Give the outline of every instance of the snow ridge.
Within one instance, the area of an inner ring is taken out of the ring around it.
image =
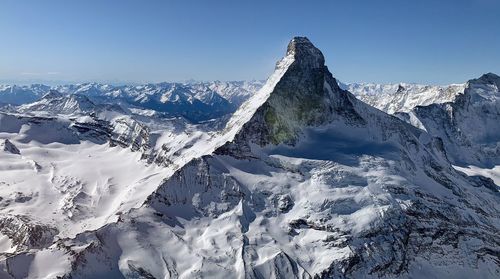
[[[392,84],[355,83],[352,83],[344,86],[346,90],[350,91],[359,99],[377,108],[390,114],[398,112],[410,112],[414,107],[428,105],[436,103],[443,103],[453,101],[458,95],[463,94],[465,88],[465,84],[453,84],[446,86],[437,86],[413,84],[406,83]]]
[[[15,106],[26,105],[51,96],[45,96],[51,89],[55,93],[65,95],[85,96],[95,104],[117,104],[127,109],[153,110],[159,115],[164,115],[168,117],[184,117],[193,122],[201,122],[226,116],[235,111],[247,98],[263,86],[261,81],[239,82],[218,82],[164,83],[153,84],[114,86],[109,84],[87,83],[55,86],[51,87],[42,85],[20,86],[0,85],[0,104],[5,105],[9,104]]]

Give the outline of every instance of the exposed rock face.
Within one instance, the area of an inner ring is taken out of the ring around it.
[[[498,92],[500,88],[500,78],[499,76],[495,74],[490,72],[483,75],[480,78],[469,81],[469,86],[476,89],[483,88],[486,92],[483,93],[495,93],[495,89],[496,87],[496,92]]]
[[[450,159],[454,164],[465,165],[471,164],[486,167],[500,164],[500,122],[500,77],[490,73],[484,75],[477,79],[470,80],[467,84],[464,93],[457,96],[454,101],[441,104],[434,104],[426,106],[418,106],[406,115],[402,114],[402,119],[415,123],[432,135],[442,139],[447,153]]]
[[[58,230],[50,226],[38,223],[29,219],[29,217],[23,216],[0,216],[0,233],[8,237],[11,242],[11,246],[15,249],[9,253],[18,253],[27,251],[31,249],[41,249],[49,246],[54,242],[54,237],[58,232]]]
[[[292,144],[297,141],[304,127],[311,126],[318,126],[343,117],[354,124],[362,125],[364,121],[354,109],[354,104],[357,100],[348,92],[340,88],[324,63],[324,58],[322,54],[306,37],[295,37],[288,46],[286,57],[293,57],[293,63],[287,67],[287,71],[275,86],[272,93],[266,101],[255,113],[250,121],[243,126],[242,131],[236,136],[235,143],[241,147],[245,146],[244,142],[249,140],[262,146],[270,143],[275,144]],[[229,145],[224,148],[232,149],[236,147]]]
[[[242,198],[250,195],[249,191],[241,186],[237,181],[230,177],[226,176],[219,169],[210,168],[209,162],[203,159],[198,159],[190,162],[183,169],[186,171],[182,173],[177,173],[173,176],[149,198],[150,204],[160,212],[168,214],[170,207],[180,204],[192,203],[193,209],[202,216],[208,216],[215,217],[237,206]],[[185,175],[187,172],[194,175]]]
[[[81,140],[88,140],[98,143],[104,143],[109,142],[111,146],[118,145],[125,148],[129,148],[133,151],[138,151],[144,153],[146,157],[149,153],[150,145],[149,134],[150,136],[149,128],[145,125],[128,117],[120,117],[116,118],[111,121],[102,120],[95,117],[86,117],[83,122],[78,118],[73,118],[68,121],[60,121],[54,118],[46,117],[14,116],[5,114],[5,118],[15,119],[16,125],[20,126],[24,124],[37,127],[37,130],[51,125],[60,126],[60,135],[53,135],[53,141],[70,142],[75,143]],[[20,154],[20,152],[13,143],[6,139],[0,143],[2,150],[15,154]]]
[[[6,139],[0,141],[0,150],[13,154],[21,155],[19,150],[10,140]]]
[[[398,88],[396,92],[397,93],[401,93],[405,91],[406,90],[405,87],[400,84],[399,83]]]
[[[132,151],[139,151],[144,153],[148,151],[150,147],[150,138],[149,140],[150,132],[147,126],[128,118],[119,118],[114,121],[111,125],[110,143],[117,144],[123,147],[130,147]]]

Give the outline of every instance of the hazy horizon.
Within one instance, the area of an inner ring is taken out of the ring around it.
[[[230,1],[207,2],[201,1],[149,1],[148,5],[133,1],[100,1],[70,2],[58,0],[50,1],[19,1],[5,0],[0,11],[0,33],[6,40],[0,47],[0,82],[12,84],[44,83],[51,84],[92,82],[126,84],[174,82],[189,80],[265,80],[273,70],[275,62],[284,55],[283,49],[293,36],[306,36],[324,53],[327,64],[336,78],[343,82],[394,83],[402,82],[441,85],[464,82],[488,72],[500,73],[500,36],[496,36],[491,26],[500,26],[500,19],[497,15],[500,3],[491,0],[425,1],[412,2],[391,0],[378,3],[371,1],[351,1],[344,3],[329,1],[313,1],[305,5],[299,1],[275,2],[258,1],[237,4]]]
[[[242,82],[261,81],[265,83],[266,79],[233,80],[196,80],[192,79],[184,80],[175,80],[153,81],[146,81],[142,82],[138,81],[104,80],[77,80],[73,81],[55,80],[4,80],[0,79],[0,85],[7,85],[26,86],[38,84],[50,86],[59,86],[81,84],[88,84],[92,83],[101,84],[106,84],[116,86],[128,86],[149,84],[170,83],[187,83],[210,82],[220,81],[223,82]],[[428,83],[408,82],[403,80],[398,82],[392,82],[380,83],[368,81],[353,81],[347,82],[337,79],[338,82],[348,85],[349,84],[399,84],[403,83],[421,85],[442,86],[446,86],[454,84],[461,84],[466,83],[469,79],[479,78],[482,74],[463,81],[464,82],[456,82],[439,84],[433,83]]]

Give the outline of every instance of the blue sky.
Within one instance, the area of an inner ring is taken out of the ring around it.
[[[128,1],[84,0],[78,1],[51,0],[41,1],[0,0],[0,80],[9,82],[50,81],[83,81],[146,82],[196,80],[232,80],[265,79],[273,70],[276,60],[283,56],[288,40],[295,35],[306,36],[323,51],[330,69],[336,77],[345,82],[359,81],[384,83],[401,81],[436,84],[459,83],[487,72],[500,72],[500,0],[438,0],[304,1],[233,1],[228,0],[198,1]]]

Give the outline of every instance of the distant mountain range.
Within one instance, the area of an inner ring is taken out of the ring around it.
[[[418,106],[423,106],[438,103],[453,101],[458,94],[463,93],[466,84],[455,84],[444,86],[423,85],[403,83],[395,84],[351,83],[353,84],[341,85],[344,89],[348,90],[365,102],[379,109],[391,114],[398,112],[407,112]]]
[[[50,90],[55,90],[65,95],[74,94],[86,96],[95,103],[117,102],[126,107],[130,106],[164,113],[170,116],[183,116],[195,122],[217,118],[233,112],[254,93],[262,87],[264,81],[197,82],[193,81],[188,83],[165,83],[127,86],[115,86],[107,84],[90,83],[50,86],[38,84],[20,86],[16,85],[0,85],[0,104],[20,105],[35,102]],[[404,83],[392,84],[358,83],[343,84],[339,82],[340,87],[351,92],[357,97],[367,103],[390,114],[398,112],[408,112],[416,106],[420,106],[453,101],[458,94],[463,93],[466,84],[455,84],[444,86],[425,85]]]
[[[135,86],[115,86],[92,83],[83,84],[55,86],[51,87],[37,84],[28,86],[6,85],[0,85],[0,103],[15,105],[21,105],[30,103],[40,100],[50,89],[65,95],[81,95],[86,97],[94,103],[99,104],[109,103],[118,104],[126,108],[134,108],[152,110],[171,117],[180,116],[194,122],[204,121],[219,117],[234,112],[241,103],[253,92],[257,91],[262,85],[262,81],[238,82],[218,82],[178,83],[164,83]]]

